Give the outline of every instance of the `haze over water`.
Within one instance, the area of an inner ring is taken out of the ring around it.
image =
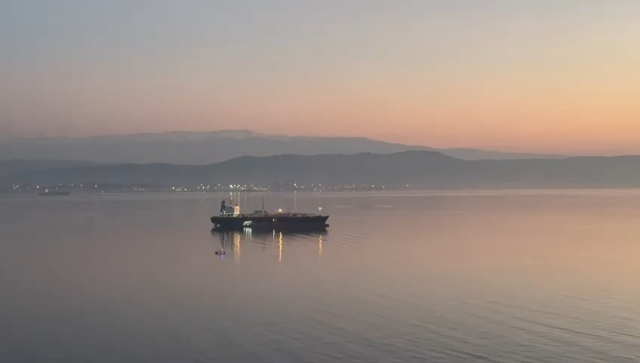
[[[314,211],[321,203],[332,227],[325,233],[285,235],[210,232],[209,216],[217,210],[217,194],[72,196],[59,198],[3,197],[0,207],[0,362],[15,362],[506,362],[636,362],[640,360],[640,254],[639,191],[560,191],[472,192],[452,193],[348,193],[323,196],[298,193],[298,210]],[[269,194],[267,207],[293,208],[292,194]],[[229,252],[223,259],[214,254],[223,242]]]

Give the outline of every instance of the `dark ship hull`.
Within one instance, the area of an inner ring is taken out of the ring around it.
[[[252,214],[241,214],[239,206],[232,203],[227,204],[224,199],[220,206],[220,215],[211,217],[211,221],[215,229],[222,230],[241,230],[245,228],[250,228],[257,231],[264,231],[273,230],[277,231],[290,230],[304,230],[325,229],[327,226],[328,215],[321,215],[302,213],[293,213],[287,212],[283,213],[281,209],[276,213],[271,213],[264,210],[264,205],[262,211],[256,211]]]
[[[327,222],[329,216],[315,215],[279,214],[272,214],[270,215],[249,215],[227,216],[215,216],[211,217],[211,221],[216,229],[227,230],[240,230],[244,228],[260,229],[287,230],[296,230],[323,229],[328,227]]]
[[[38,193],[38,196],[68,196],[72,194],[70,192],[58,191],[47,191],[49,192],[44,192]]]

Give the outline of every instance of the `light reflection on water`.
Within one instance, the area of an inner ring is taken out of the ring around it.
[[[65,199],[9,198],[0,200],[0,362],[132,361],[147,362],[201,361],[300,362],[640,362],[640,264],[636,263],[640,252],[640,193],[635,191],[441,191],[428,193],[329,193],[320,200],[332,226],[325,232],[291,233],[244,231],[220,233],[212,230],[207,217],[218,208],[215,195],[73,196]],[[317,211],[318,195],[269,194],[269,206]],[[214,255],[222,247],[228,254]]]
[[[278,245],[278,261],[281,265],[283,255],[285,234],[281,231],[277,232],[275,230],[255,232],[250,228],[245,228],[241,231],[227,230],[221,230],[211,229],[211,235],[219,239],[220,243],[220,250],[228,251],[233,250],[233,259],[239,262],[242,252],[242,246],[243,242],[257,244],[263,246],[263,252],[268,240],[275,240],[277,237]],[[306,231],[302,232],[288,233],[286,237],[295,239],[317,238],[318,250],[318,260],[321,260],[323,248],[323,236],[326,236],[328,232],[325,230],[318,231]]]

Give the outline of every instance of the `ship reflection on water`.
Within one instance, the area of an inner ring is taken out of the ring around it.
[[[263,253],[268,246],[278,249],[278,261],[281,265],[283,258],[283,249],[286,241],[303,238],[316,240],[318,244],[318,258],[322,258],[324,240],[328,233],[326,228],[322,228],[310,230],[309,229],[294,231],[254,230],[247,228],[241,231],[235,230],[224,230],[213,228],[210,233],[219,239],[220,247],[215,253],[223,260],[227,254],[232,254],[234,260],[239,261],[242,253],[242,244],[246,242],[261,245]]]

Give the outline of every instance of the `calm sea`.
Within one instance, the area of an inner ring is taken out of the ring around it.
[[[320,205],[330,216],[327,233],[289,234],[212,233],[209,217],[218,210],[219,194],[66,196],[62,197],[0,197],[0,362],[385,362],[608,362],[640,362],[640,191],[470,191],[466,192],[382,193],[296,194],[267,194],[267,207],[317,212]],[[262,195],[247,196],[246,207],[260,208]],[[214,254],[223,244],[228,252],[223,258]]]

